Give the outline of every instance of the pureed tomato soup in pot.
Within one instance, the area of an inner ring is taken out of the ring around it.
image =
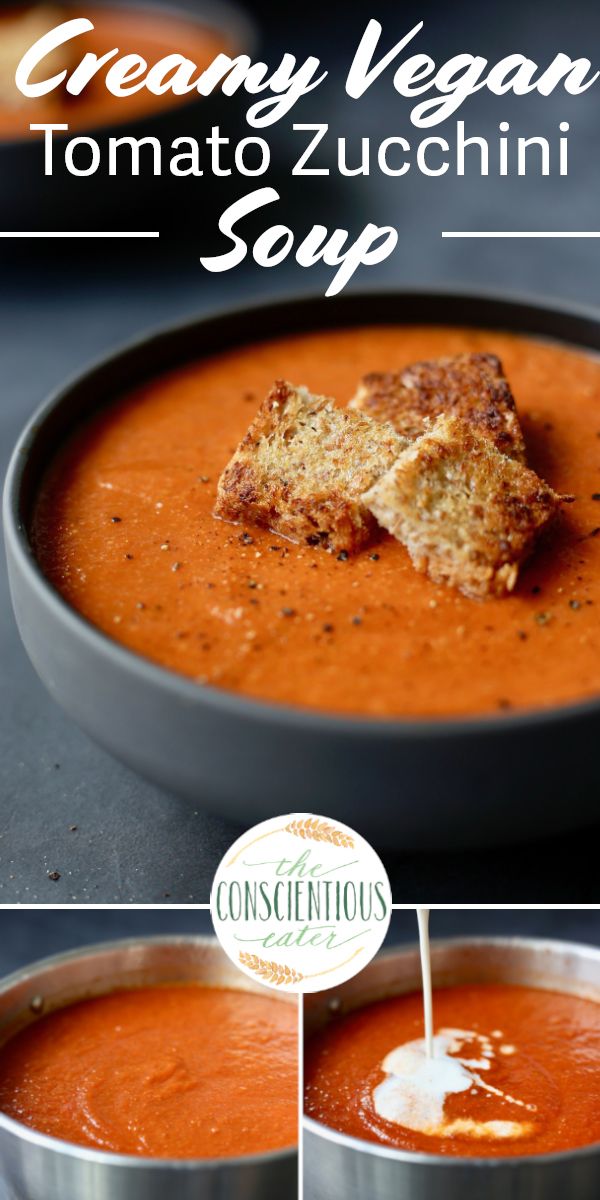
[[[600,1141],[600,1004],[575,996],[504,984],[466,984],[434,990],[436,1070],[429,1072],[423,1049],[423,1009],[421,992],[384,999],[344,1017],[307,1041],[305,1056],[305,1112],[316,1121],[352,1136],[406,1150],[465,1157],[520,1156],[566,1150]]]
[[[295,1146],[297,1139],[297,1005],[267,994],[190,984],[175,984],[115,992],[71,1005],[44,1016],[12,1037],[0,1050],[0,1110],[33,1129],[82,1146],[147,1158],[191,1159],[239,1157]]]
[[[501,1157],[545,1154],[600,1142],[600,1002],[568,994],[499,982],[471,982],[432,989],[428,908],[417,908],[423,990],[379,1000],[336,1020],[305,1042],[305,1113],[321,1123],[349,1135],[405,1150],[460,1157]],[[469,975],[468,952],[463,962]]]

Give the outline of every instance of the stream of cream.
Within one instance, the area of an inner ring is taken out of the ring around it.
[[[423,907],[417,907],[417,914],[419,937],[423,998],[424,1016],[425,1042],[426,1053],[428,1058],[434,1058],[433,1014],[431,968],[429,926],[430,909]]]
[[[420,1133],[440,1137],[460,1135],[476,1139],[513,1139],[525,1136],[532,1131],[532,1120],[477,1120],[467,1117],[447,1118],[444,1111],[446,1099],[451,1095],[480,1089],[503,1100],[519,1109],[534,1113],[535,1107],[505,1093],[482,1078],[482,1072],[491,1071],[498,1050],[503,1056],[516,1053],[513,1045],[499,1045],[503,1034],[497,1029],[488,1035],[471,1030],[442,1028],[434,1037],[428,908],[417,908],[423,992],[424,1038],[402,1044],[389,1052],[381,1065],[386,1078],[373,1090],[374,1109],[381,1118]]]

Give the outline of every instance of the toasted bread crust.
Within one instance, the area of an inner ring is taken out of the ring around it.
[[[406,545],[416,569],[427,573],[434,582],[452,585],[471,598],[500,597],[514,590],[520,567],[533,548],[536,537],[558,511],[562,499],[530,469],[498,452],[491,441],[458,416],[440,416],[431,430],[411,445],[364,496],[365,503],[381,525]]]
[[[376,423],[360,414],[337,408],[332,400],[279,380],[265,399],[246,434],[219,480],[215,515],[230,522],[248,522],[271,529],[293,541],[320,544],[334,551],[354,552],[374,533],[375,520],[362,501],[362,495],[392,464],[407,444],[390,425]]]
[[[363,378],[350,407],[364,412],[376,420],[389,421],[401,435],[413,440],[425,432],[428,420],[444,413],[451,413],[468,421],[482,434],[488,437],[499,451],[521,462],[525,462],[525,447],[512,392],[503,372],[501,361],[493,354],[475,353],[413,364],[399,373],[372,373]]]

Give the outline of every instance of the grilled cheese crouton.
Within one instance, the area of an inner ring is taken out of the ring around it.
[[[412,444],[362,498],[378,522],[406,546],[416,569],[427,573],[434,582],[451,584],[470,598],[500,597],[514,590],[520,567],[533,548],[536,537],[558,510],[563,500],[529,468],[498,452],[489,439],[460,417],[443,414],[426,434]]]
[[[399,373],[370,374],[364,377],[349,407],[362,411],[376,420],[389,421],[403,437],[413,440],[425,432],[427,420],[443,413],[454,414],[469,422],[483,435],[487,436],[499,451],[521,462],[525,462],[525,447],[513,397],[499,359],[492,354],[474,353],[413,364]]]
[[[372,535],[376,522],[360,497],[392,464],[408,443],[389,425],[377,423],[362,415],[337,408],[330,398],[312,395],[307,389],[278,381],[266,397],[248,431],[219,480],[215,515],[228,521],[257,523],[294,541],[322,545],[331,550],[354,552]]]

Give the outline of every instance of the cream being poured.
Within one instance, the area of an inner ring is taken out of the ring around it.
[[[472,1030],[442,1029],[434,1037],[429,930],[429,908],[417,908],[419,931],[423,993],[425,1037],[402,1044],[388,1053],[381,1066],[386,1078],[373,1090],[374,1109],[381,1118],[420,1133],[440,1137],[459,1135],[480,1139],[511,1139],[523,1137],[532,1131],[532,1121],[522,1119],[523,1110],[534,1113],[535,1108],[493,1086],[482,1078],[482,1072],[491,1071],[498,1050],[503,1055],[515,1053],[515,1046],[497,1045],[502,1038],[502,1032],[496,1029],[489,1036]],[[476,1120],[469,1117],[447,1118],[444,1109],[449,1095],[480,1089],[500,1098],[517,1109],[514,1120]]]
[[[433,1058],[435,1054],[433,1027],[433,1014],[431,968],[429,928],[430,909],[423,907],[417,907],[417,916],[419,936],[423,998],[425,1038],[425,1049],[428,1058]]]

